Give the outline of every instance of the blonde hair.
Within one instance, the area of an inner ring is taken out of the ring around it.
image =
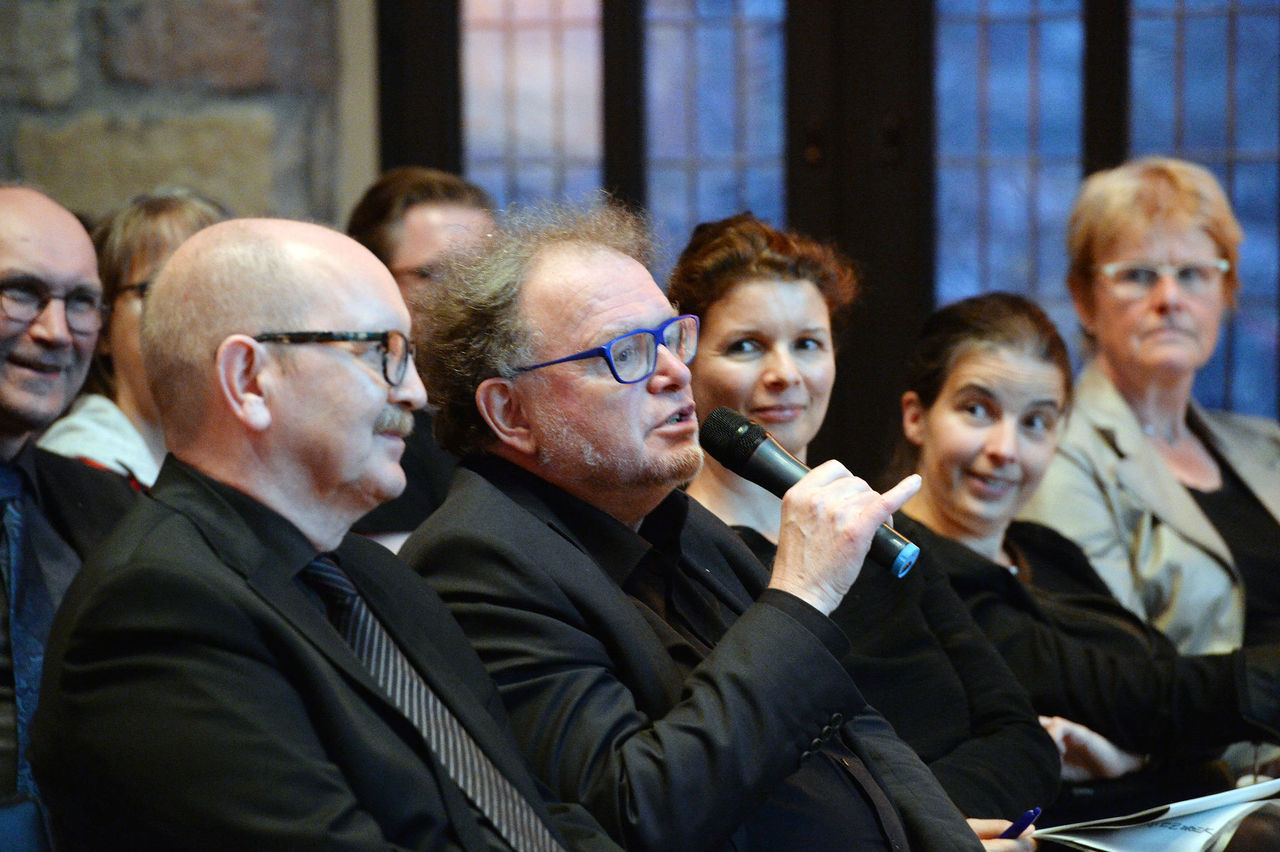
[[[1120,238],[1158,226],[1201,229],[1216,245],[1222,257],[1231,263],[1222,283],[1228,304],[1234,306],[1238,282],[1239,245],[1244,235],[1221,186],[1212,173],[1198,164],[1167,157],[1150,157],[1134,160],[1112,169],[1096,172],[1085,180],[1073,205],[1068,228],[1068,286],[1073,299],[1091,308],[1098,258],[1110,250]]]
[[[204,227],[230,218],[230,213],[220,204],[184,187],[163,187],[151,193],[138,195],[95,227],[92,236],[98,258],[99,274],[103,289],[103,301],[108,313],[114,309],[114,303],[130,277],[139,266],[157,267],[186,239]],[[116,389],[114,369],[110,357],[98,351],[92,361],[84,389],[85,393],[98,393],[114,398]],[[110,335],[110,325],[103,329],[103,335]]]

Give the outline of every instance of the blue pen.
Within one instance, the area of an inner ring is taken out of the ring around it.
[[[1039,816],[1042,812],[1042,807],[1034,807],[1023,814],[1006,829],[999,837],[999,839],[1011,839],[1019,837]]]

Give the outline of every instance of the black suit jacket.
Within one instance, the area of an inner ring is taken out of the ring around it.
[[[139,496],[123,477],[37,448],[30,440],[12,462],[25,480],[25,526],[30,555],[38,566],[51,603],[56,607],[79,570],[90,549],[103,539]],[[11,645],[7,634],[0,637],[0,800],[16,791],[17,737]],[[8,607],[8,594],[0,594],[0,607]],[[7,608],[0,622],[8,630]]]
[[[400,553],[442,593],[498,684],[519,736],[538,773],[565,800],[582,802],[627,848],[653,850],[715,849],[752,843],[739,828],[763,799],[827,738],[838,735],[876,772],[901,815],[914,849],[981,849],[979,842],[923,763],[862,698],[848,672],[825,641],[764,593],[768,573],[727,526],[681,492],[669,496],[681,551],[702,569],[706,591],[738,617],[689,677],[673,659],[661,629],[590,554],[591,544],[569,529],[540,493],[550,486],[494,458],[460,465],[447,500],[409,539]],[[746,588],[747,600],[728,590]],[[599,523],[618,523],[599,512]],[[812,611],[838,637],[836,627]]]
[[[330,623],[318,598],[297,575],[316,553],[297,529],[267,508],[169,458],[150,496],[130,513],[74,582],[56,619],[46,658],[43,693],[34,727],[31,760],[51,817],[55,842],[68,849],[484,849],[486,841],[467,803],[409,722],[396,710]],[[581,809],[543,804],[541,792],[515,747],[494,686],[445,608],[427,586],[379,546],[349,534],[336,555],[373,610],[419,671],[494,762],[554,828],[576,846],[614,848]]]
[[[1029,563],[1033,584],[1042,576],[1051,588],[1024,584],[1003,567],[901,513],[894,525],[921,547],[924,557],[943,569],[979,625],[1027,689],[1039,714],[1059,715],[1087,725],[1128,750],[1171,760],[1210,754],[1235,741],[1254,739],[1280,740],[1280,648],[1262,647],[1218,655],[1180,655],[1168,638],[1121,606],[1094,572],[1082,550],[1048,527],[1028,522],[1013,522],[1005,539]]]
[[[135,503],[138,493],[124,477],[38,448],[31,444],[23,452],[31,452],[37,488],[37,502],[50,524],[83,560]]]
[[[926,555],[901,579],[874,562],[867,565],[831,618],[849,637],[851,648],[845,660],[864,695],[928,765],[957,806],[968,816],[1015,819],[1026,809],[1053,800],[1059,789],[1060,759],[1054,743],[1040,725],[1024,688],[976,624],[944,575]],[[754,529],[734,527],[757,556],[771,566],[777,548]]]

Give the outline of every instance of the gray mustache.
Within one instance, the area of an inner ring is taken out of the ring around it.
[[[382,412],[375,423],[374,430],[375,434],[392,433],[402,438],[406,437],[413,431],[414,419],[411,412],[395,406],[387,406]]]

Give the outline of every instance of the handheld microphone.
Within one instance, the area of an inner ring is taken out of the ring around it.
[[[811,470],[789,453],[761,426],[728,407],[719,407],[709,415],[700,429],[700,443],[709,454],[727,469],[753,482],[780,497],[793,485]],[[875,534],[868,554],[874,561],[889,568],[899,578],[906,575],[919,556],[920,548],[890,527],[882,524]]]

